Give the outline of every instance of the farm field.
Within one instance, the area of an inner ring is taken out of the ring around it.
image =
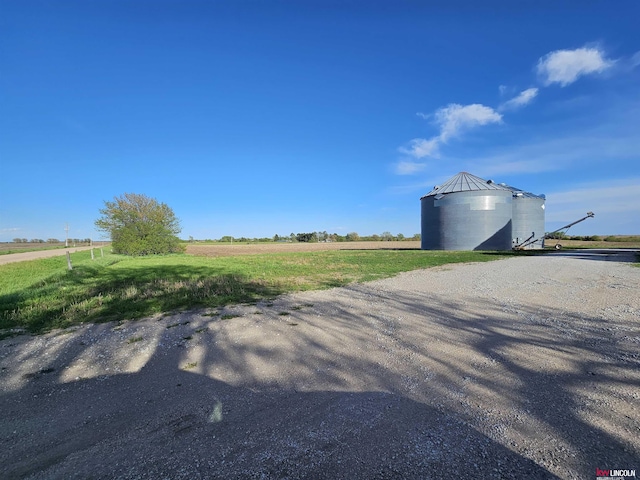
[[[325,251],[356,250],[420,250],[420,241],[390,241],[386,242],[374,241],[369,242],[338,242],[316,243],[290,243],[286,242],[278,243],[266,243],[204,244],[187,244],[187,253],[202,256],[225,256],[250,255],[272,253],[312,252]]]
[[[636,249],[640,248],[640,241],[590,241],[576,240],[560,239],[562,240],[547,239],[545,242],[546,248],[552,248],[556,243],[560,243],[563,248],[583,248],[626,249]]]

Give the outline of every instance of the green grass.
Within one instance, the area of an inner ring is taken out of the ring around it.
[[[501,258],[512,253],[440,252],[413,250],[344,250],[209,258],[182,254],[132,258],[108,253],[91,261],[89,251],[72,253],[73,271],[67,271],[66,256],[9,264],[0,266],[0,333],[21,328],[34,333],[90,322],[100,322],[140,318],[156,314],[199,307],[216,308],[232,304],[249,303],[272,298],[286,292],[337,287],[353,282],[361,282],[392,276],[400,272],[450,263],[484,261]]]

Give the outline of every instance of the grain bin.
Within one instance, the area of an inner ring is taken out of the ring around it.
[[[421,198],[421,248],[428,250],[510,250],[512,246],[512,192],[509,188],[475,176],[462,171]]]
[[[526,245],[525,249],[541,249],[544,245],[545,223],[545,199],[544,195],[537,195],[523,191],[505,184],[500,184],[512,190],[512,242],[514,247],[518,246],[529,240],[537,240]]]

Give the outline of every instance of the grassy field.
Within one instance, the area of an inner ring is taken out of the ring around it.
[[[5,336],[21,330],[37,333],[87,322],[99,322],[140,318],[164,312],[195,308],[217,307],[230,304],[249,303],[271,298],[283,293],[303,290],[327,288],[392,276],[400,272],[451,263],[487,261],[513,254],[509,251],[503,254],[475,252],[439,252],[415,250],[338,250],[331,251],[298,252],[219,257],[213,258],[183,254],[177,255],[131,258],[105,252],[105,256],[91,260],[89,251],[72,253],[73,271],[68,271],[65,256],[10,264],[0,266],[0,332]]]
[[[640,241],[627,240],[621,241],[590,241],[576,240],[562,239],[560,240],[549,239],[545,240],[545,247],[552,248],[557,243],[561,244],[563,248],[602,248],[606,249],[631,248],[635,249],[640,248]],[[634,236],[633,239],[638,238]]]
[[[66,248],[64,242],[52,243],[38,243],[26,242],[22,243],[10,242],[0,242],[0,255],[4,255],[16,253],[22,253],[36,251],[62,249]],[[78,242],[76,245],[70,242],[69,245],[73,247],[89,246],[89,243],[83,242]],[[100,246],[106,242],[94,242],[95,246]]]

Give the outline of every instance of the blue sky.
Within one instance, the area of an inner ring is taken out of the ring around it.
[[[461,170],[547,196],[547,230],[553,230],[594,210],[596,217],[570,229],[571,234],[640,234],[640,3],[636,1],[501,2],[173,1],[46,1],[0,0],[0,241],[25,238],[62,238],[68,221],[70,238],[100,237],[93,224],[105,202],[126,192],[145,194],[168,204],[182,221],[182,238],[258,237],[312,231],[411,234],[420,232],[420,197]]]

